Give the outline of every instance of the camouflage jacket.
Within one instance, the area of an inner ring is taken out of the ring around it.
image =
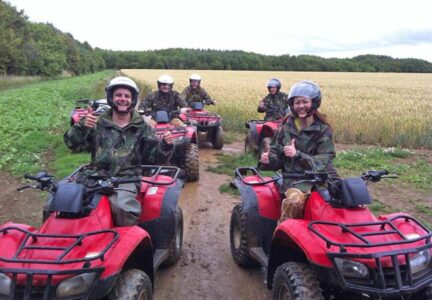
[[[332,163],[333,158],[336,156],[334,146],[332,129],[317,118],[316,117],[311,126],[303,129],[299,132],[296,127],[292,115],[290,115],[276,133],[270,146],[269,165],[262,165],[266,169],[277,170],[282,169],[282,174],[295,173],[302,173],[306,170],[326,171],[334,175],[337,175]],[[295,146],[297,150],[297,154],[292,158],[286,157],[283,150],[284,146],[290,143],[293,138],[295,138]],[[294,186],[304,191],[310,190],[311,184],[302,184]],[[283,190],[291,186],[291,180],[285,177],[284,181]]]
[[[89,128],[84,125],[85,117],[71,127],[64,135],[64,141],[68,148],[75,152],[89,151],[92,155],[91,162],[89,166],[82,172],[84,176],[92,178],[106,178],[114,176],[118,177],[139,176],[141,172],[140,164],[160,164],[165,162],[171,157],[173,150],[173,146],[157,140],[153,130],[143,119],[138,113],[134,112],[130,123],[126,126],[122,128],[118,127],[112,120],[112,110],[108,110],[101,115],[94,128]]]
[[[288,94],[281,92],[279,92],[274,95],[269,94],[261,100],[263,101],[265,106],[264,108],[258,107],[258,112],[266,112],[265,120],[278,120],[286,115],[286,110],[289,109],[288,100]]]
[[[183,91],[181,95],[182,100],[183,100],[187,102],[188,106],[192,107],[193,103],[196,102],[200,102],[211,98],[207,92],[203,88],[199,87],[197,89],[193,89],[189,86],[183,90]]]
[[[187,103],[181,98],[179,93],[175,91],[171,91],[165,94],[158,91],[154,91],[156,92],[152,92],[145,97],[139,106],[138,110],[153,111],[164,111],[171,112],[187,106]]]

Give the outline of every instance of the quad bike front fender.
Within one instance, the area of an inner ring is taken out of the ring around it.
[[[240,193],[242,201],[242,209],[246,216],[245,225],[247,232],[250,247],[262,247],[267,254],[270,249],[270,245],[272,236],[277,224],[277,221],[280,216],[280,197],[277,188],[274,184],[266,185],[259,185],[253,186],[244,184],[241,180],[237,178],[234,183],[238,189]]]
[[[309,221],[300,219],[288,219],[284,221],[277,227],[272,240],[267,274],[268,278],[267,282],[270,289],[271,287],[274,273],[278,266],[288,261],[296,261],[300,262],[311,263],[325,267],[332,267],[332,264],[326,255],[328,249],[327,249],[323,240],[314,235],[308,228]]]
[[[109,251],[105,254],[104,263],[105,269],[101,277],[102,279],[120,273],[123,269],[132,267],[143,270],[150,276],[153,282],[153,248],[150,236],[146,231],[138,226],[128,226],[126,227],[117,227],[116,229],[120,235],[119,239]]]

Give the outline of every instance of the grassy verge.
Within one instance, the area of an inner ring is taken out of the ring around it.
[[[1,92],[0,121],[0,169],[8,171],[17,176],[21,176],[25,173],[33,173],[43,169],[52,168],[63,171],[65,164],[61,162],[67,154],[61,151],[61,144],[63,144],[63,134],[69,125],[70,112],[74,106],[75,100],[85,98],[96,98],[103,97],[103,88],[107,79],[113,76],[113,71],[106,71],[93,74],[63,79],[45,81],[17,88],[9,89]]]
[[[0,76],[0,91],[27,85],[31,83],[35,83],[44,80],[44,78],[43,77],[35,76]]]

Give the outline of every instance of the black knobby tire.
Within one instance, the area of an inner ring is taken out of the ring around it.
[[[224,132],[222,127],[221,126],[217,126],[219,127],[215,130],[212,141],[212,147],[215,149],[222,149],[224,144]]]
[[[109,300],[145,300],[152,299],[152,284],[150,279],[147,274],[143,271],[136,269],[130,269],[122,272],[114,285],[113,289],[109,295]]]
[[[251,132],[249,131],[245,139],[244,150],[245,153],[256,153],[257,149],[257,145],[255,145],[253,140]]]
[[[180,259],[182,251],[183,235],[183,216],[181,208],[177,207],[174,213],[175,217],[175,226],[174,235],[171,239],[170,244],[169,242],[168,256],[161,266],[165,267],[170,266],[174,264]]]
[[[432,285],[430,285],[423,290],[417,293],[412,299],[415,300],[432,300]]]
[[[245,267],[255,267],[260,265],[250,254],[249,249],[251,246],[247,234],[247,230],[245,226],[246,220],[246,216],[243,212],[241,202],[234,207],[231,215],[230,228],[230,241],[231,251],[234,261],[239,265]]]
[[[192,143],[187,146],[186,151],[185,157],[184,168],[186,175],[186,180],[189,181],[198,181],[199,179],[199,152],[198,145],[193,143]]]
[[[296,262],[286,262],[278,267],[276,270],[273,281],[273,293],[272,300],[324,300],[316,275],[310,267],[310,266],[304,263]]]

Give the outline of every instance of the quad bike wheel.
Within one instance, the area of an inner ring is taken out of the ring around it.
[[[150,279],[146,273],[140,270],[136,269],[130,269],[122,272],[117,280],[113,289],[109,295],[109,300],[147,300],[152,299],[152,284]]]
[[[312,270],[309,265],[298,262],[286,262],[277,268],[274,276],[273,285],[273,300],[322,300],[324,299],[322,295],[318,280],[315,274]]]
[[[214,149],[218,149],[218,150],[223,148],[224,140],[224,132],[222,127],[220,126],[218,126],[218,127],[214,133],[212,140],[212,146]]]
[[[415,300],[432,300],[432,284],[426,287],[426,288],[415,295],[412,299]]]
[[[256,153],[257,148],[253,140],[251,132],[248,132],[248,133],[245,139],[244,150],[245,153]]]
[[[235,262],[239,265],[245,267],[254,267],[259,266],[259,263],[250,255],[249,250],[250,247],[245,226],[245,220],[246,216],[242,210],[242,206],[240,202],[234,208],[231,215],[230,228],[230,240],[231,252]]]
[[[198,181],[199,179],[199,152],[198,145],[193,143],[192,143],[187,146],[185,157],[184,168],[186,175],[186,180],[189,181]]]
[[[175,213],[175,228],[174,235],[171,240],[169,246],[168,252],[169,252],[167,259],[162,263],[162,266],[165,267],[175,264],[180,258],[182,252],[183,234],[183,216],[182,211],[180,207],[177,207],[174,213]]]

